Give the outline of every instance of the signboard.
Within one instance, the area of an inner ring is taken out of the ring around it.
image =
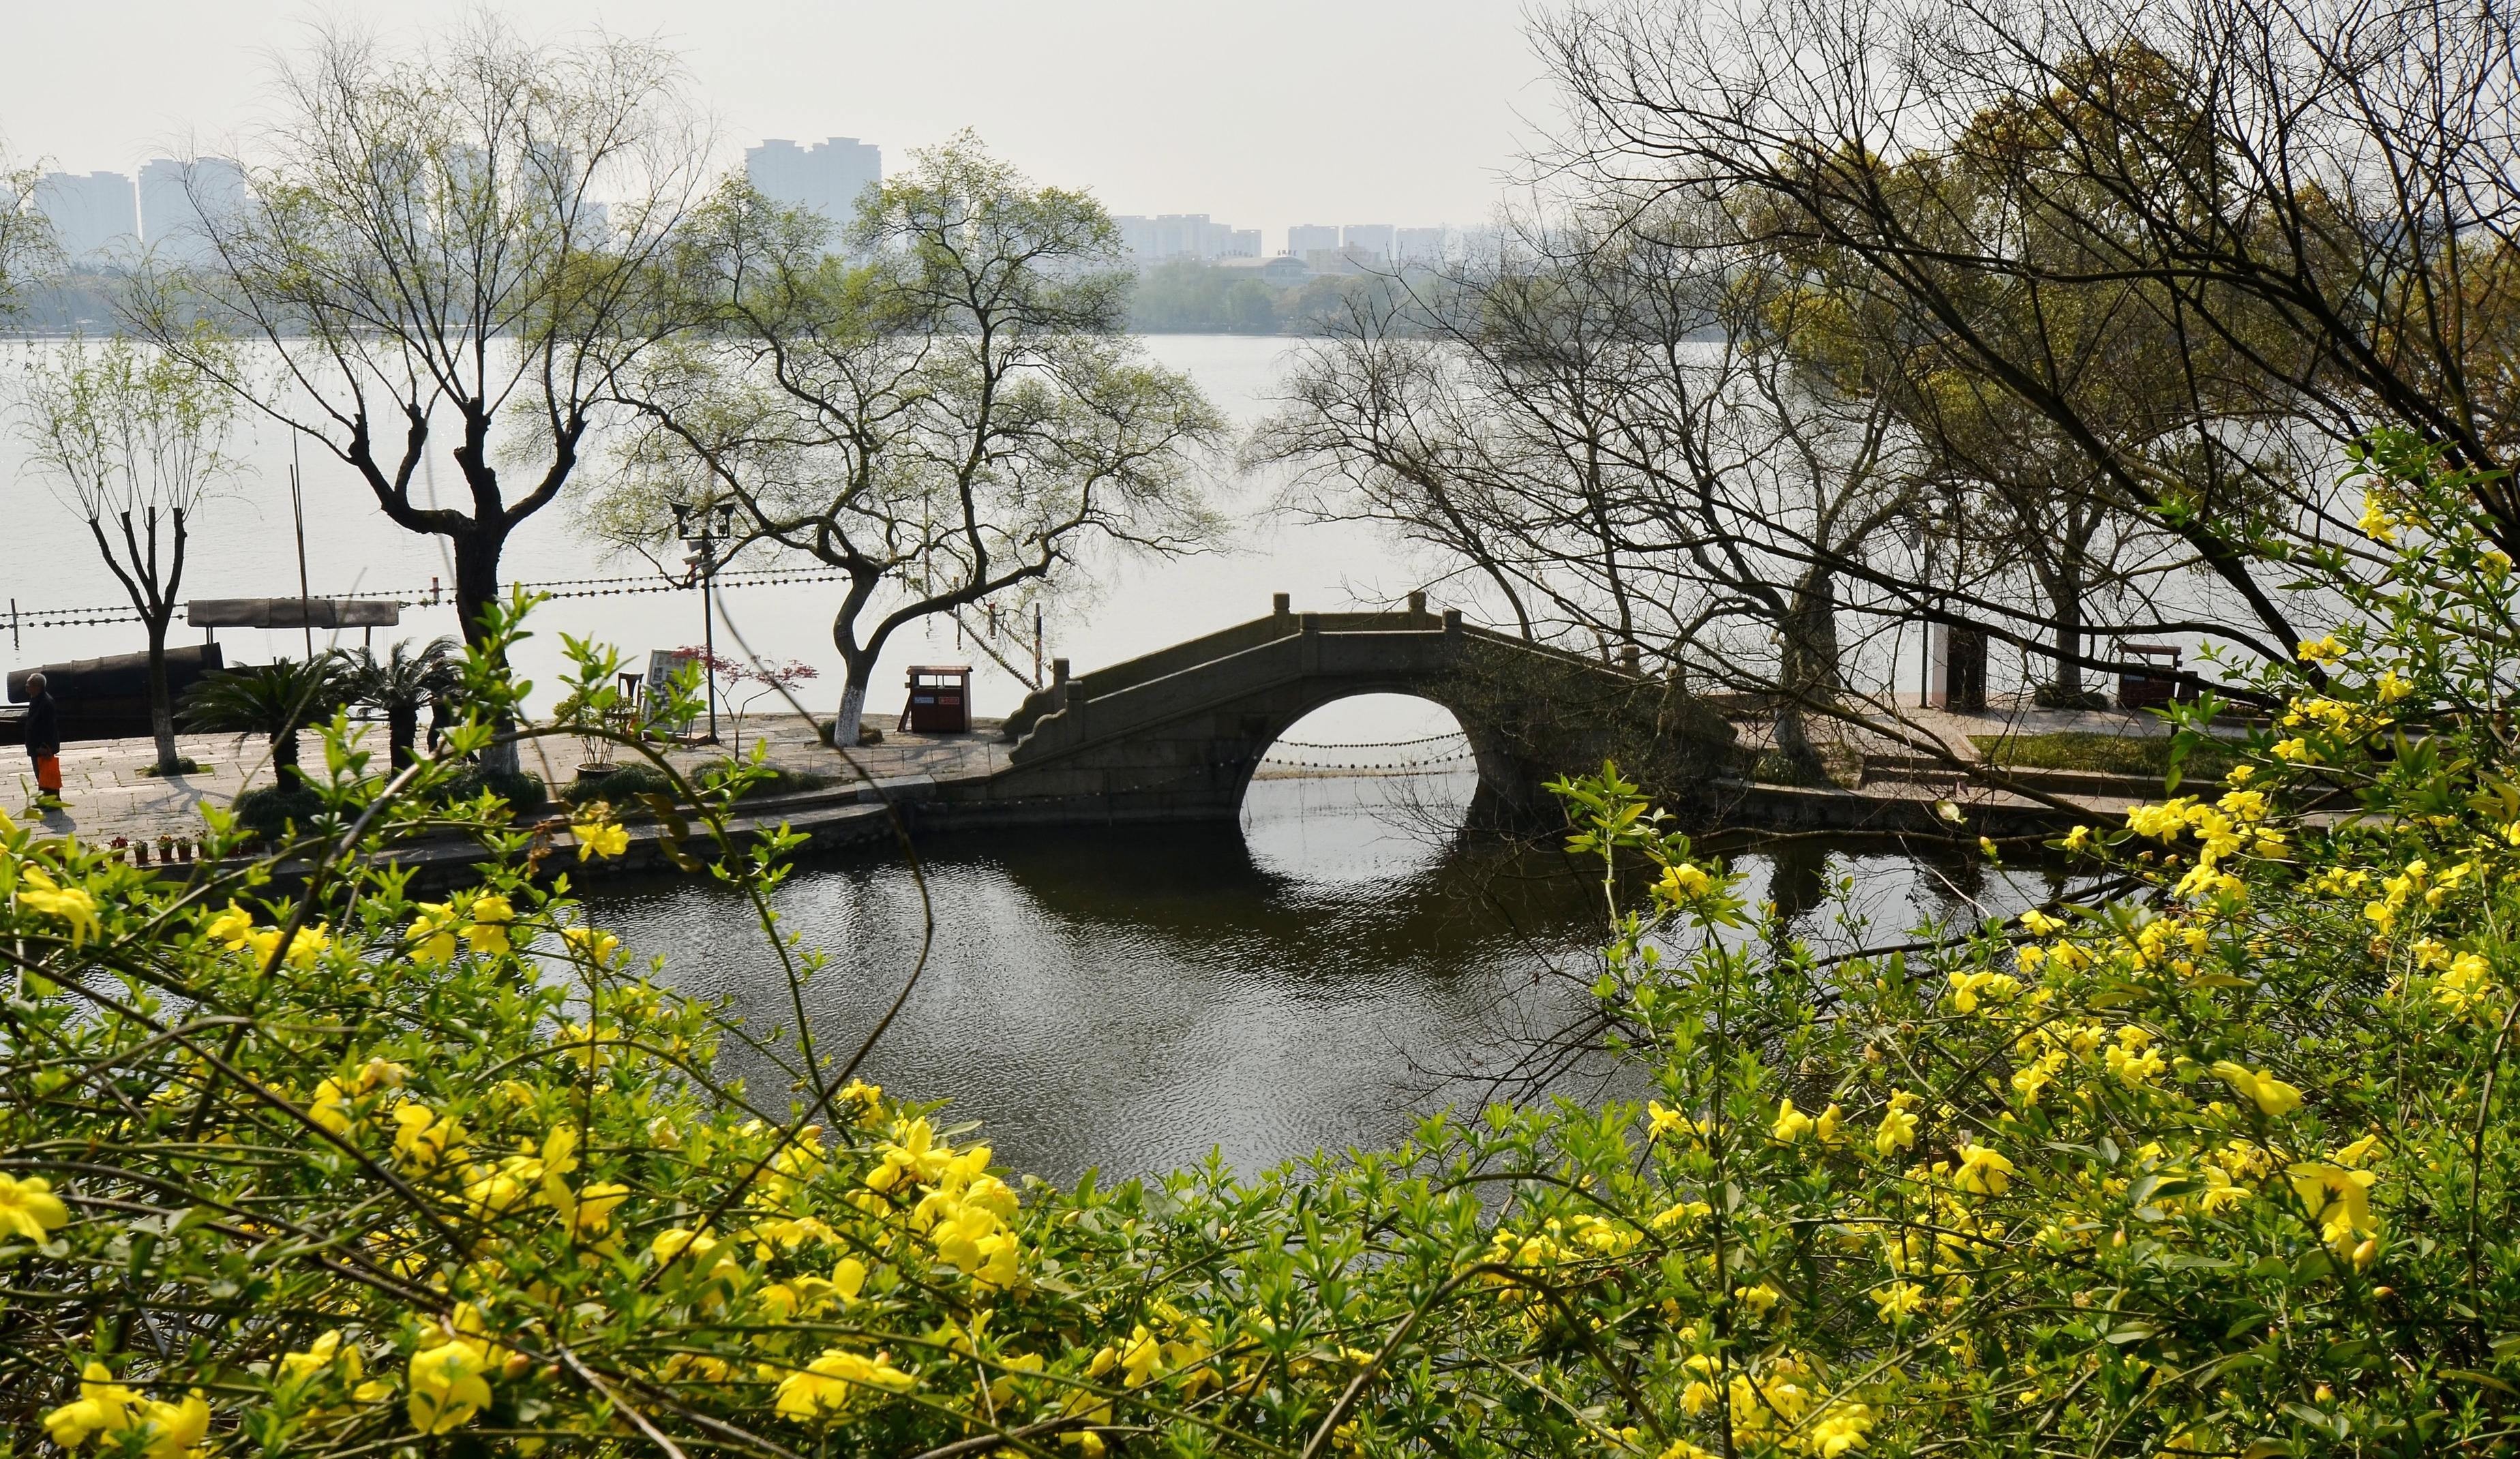
[[[401,603],[392,599],[321,598],[303,599],[294,597],[222,599],[194,599],[187,605],[187,623],[202,628],[318,629],[366,628],[399,625]]]
[[[650,652],[648,663],[647,686],[649,717],[652,719],[662,711],[668,700],[673,683],[686,672],[698,673],[698,654],[684,651],[657,649]],[[665,727],[680,732],[689,732],[693,716],[685,716]]]

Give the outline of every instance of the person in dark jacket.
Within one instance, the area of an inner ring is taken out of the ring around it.
[[[29,674],[24,683],[30,698],[23,722],[23,740],[32,761],[38,789],[37,804],[60,805],[63,785],[59,757],[60,748],[59,704],[48,688],[48,678],[40,672]]]

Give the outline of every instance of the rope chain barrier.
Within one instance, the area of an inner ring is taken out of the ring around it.
[[[700,584],[643,576],[551,580],[511,584],[556,599],[697,591]],[[133,624],[143,621],[140,612],[127,604],[110,607],[11,610],[7,625],[15,630]],[[718,589],[837,582],[843,578],[837,571],[765,568],[720,572],[712,579]],[[404,607],[440,606],[452,601],[449,590],[406,589],[350,595],[310,595],[328,601],[353,597],[363,600],[391,600]]]

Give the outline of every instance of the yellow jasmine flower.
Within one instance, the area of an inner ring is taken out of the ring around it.
[[[1798,1111],[1790,1097],[1781,1101],[1772,1133],[1777,1140],[1786,1143],[1797,1142],[1814,1128],[1814,1122],[1811,1117]]]
[[[2075,852],[2082,852],[2090,846],[2093,830],[2090,825],[2077,823],[2064,837],[2063,842],[2065,849]]]
[[[94,897],[82,887],[59,885],[41,868],[29,865],[22,868],[23,881],[17,893],[18,905],[24,910],[61,919],[68,924],[74,949],[90,937],[102,934]]]
[[[203,936],[222,945],[230,951],[239,951],[246,947],[253,929],[253,917],[232,899],[226,908],[211,918],[202,928]]]
[[[2279,741],[2272,746],[2271,752],[2276,759],[2291,763],[2316,763],[2317,756],[2308,748],[2304,739],[2297,736]]]
[[[2250,1098],[2269,1118],[2280,1118],[2299,1107],[2303,1100],[2302,1090],[2278,1079],[2256,1073],[2233,1061],[2224,1060],[2211,1065],[2211,1071],[2244,1096]]]
[[[141,1402],[131,1389],[113,1382],[112,1372],[104,1363],[91,1360],[83,1367],[79,1399],[48,1412],[43,1419],[50,1438],[64,1449],[76,1449],[96,1434],[121,1434],[135,1426]]]
[[[623,855],[629,846],[626,828],[617,822],[595,821],[571,825],[571,831],[578,844],[578,858],[582,862],[594,857],[611,858]]]
[[[1805,1452],[1821,1459],[1840,1459],[1843,1455],[1866,1446],[1866,1435],[1873,1421],[1869,1407],[1860,1402],[1847,1401],[1834,1404],[1813,1423],[1802,1441]]]
[[[0,1231],[41,1244],[49,1238],[50,1231],[67,1223],[70,1216],[65,1203],[52,1194],[49,1180],[42,1176],[14,1177],[0,1172]]]
[[[319,1083],[308,1105],[308,1115],[318,1125],[336,1135],[345,1135],[354,1122],[350,1106],[353,1095],[335,1079],[328,1078]]]
[[[418,904],[420,913],[411,923],[406,935],[413,959],[427,965],[442,965],[452,960],[457,951],[456,929],[460,920],[449,904]]]
[[[2331,634],[2316,640],[2305,640],[2300,641],[2297,647],[2297,654],[2301,661],[2322,665],[2331,665],[2341,660],[2346,650]]]
[[[597,964],[608,964],[620,948],[619,938],[609,932],[588,927],[569,927],[562,930],[563,941],[571,951]]]
[[[414,1428],[424,1435],[442,1435],[465,1425],[493,1399],[485,1374],[491,1364],[487,1344],[459,1335],[414,1352],[408,1363],[406,1415]]]
[[[601,1236],[608,1230],[613,1211],[622,1204],[630,1192],[627,1186],[615,1183],[592,1183],[577,1192],[571,1222],[572,1232],[582,1236]]]
[[[331,946],[328,925],[312,928],[299,927],[292,936],[286,953],[280,953],[281,929],[277,927],[257,929],[248,935],[247,941],[256,960],[267,964],[276,962],[303,969],[312,967],[318,956]]]
[[[1914,1283],[1899,1280],[1869,1293],[1878,1306],[1880,1321],[1895,1327],[1903,1324],[1925,1304],[1927,1298],[1926,1289]]]
[[[1896,1150],[1913,1147],[1916,1142],[1919,1119],[1909,1107],[1915,1096],[1894,1091],[1890,1105],[1885,1111],[1874,1137],[1875,1152],[1886,1158]]]
[[[179,1459],[206,1437],[210,1415],[205,1399],[197,1389],[176,1402],[142,1398],[126,1386],[112,1382],[112,1372],[101,1362],[90,1361],[83,1371],[79,1399],[51,1411],[43,1418],[50,1437],[64,1449],[75,1449],[94,1437],[139,1433],[146,1459]]]
[[[2395,703],[2411,695],[2415,689],[2411,683],[2400,677],[2394,670],[2384,672],[2374,685],[2377,695],[2383,703]]]
[[[1764,1315],[1779,1302],[1782,1294],[1771,1283],[1763,1281],[1755,1285],[1737,1287],[1732,1294],[1735,1300],[1749,1307],[1756,1313]]]
[[[2436,998],[2453,1013],[2462,1014],[2486,999],[2490,993],[2489,980],[2490,969],[2486,958],[2474,952],[2463,952],[2451,959],[2450,965],[2436,981]]]
[[[890,1364],[882,1352],[871,1357],[838,1348],[829,1348],[800,1371],[789,1374],[775,1390],[775,1410],[780,1417],[807,1423],[835,1415],[846,1409],[858,1396],[905,1392],[916,1386],[915,1378]]]
[[[208,1435],[210,1411],[202,1393],[196,1389],[176,1403],[150,1399],[143,1405],[142,1424],[147,1437],[144,1451],[148,1459],[181,1459],[195,1450]]]
[[[363,1354],[356,1344],[344,1345],[341,1332],[337,1328],[319,1335],[306,1350],[285,1352],[278,1363],[283,1382],[300,1382],[318,1374],[329,1376],[337,1372],[348,1382],[357,1383],[364,1370]]]
[[[396,1127],[393,1147],[398,1158],[415,1169],[423,1171],[433,1169],[462,1148],[464,1132],[460,1124],[451,1117],[437,1117],[427,1106],[416,1101],[406,1101],[393,1107],[392,1118]]]
[[[1713,884],[1713,880],[1705,870],[1693,864],[1684,862],[1667,867],[1657,887],[1666,900],[1676,903],[1689,901],[1704,895]]]
[[[2000,1195],[2007,1189],[2009,1177],[2017,1169],[2004,1157],[1987,1146],[1968,1144],[1960,1148],[1960,1164],[1955,1174],[1955,1181],[1961,1189],[1979,1194]]]
[[[518,919],[513,905],[505,895],[487,894],[474,899],[468,909],[469,922],[463,933],[475,953],[501,953],[512,950],[509,928]]]

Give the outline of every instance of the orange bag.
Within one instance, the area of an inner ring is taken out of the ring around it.
[[[36,755],[32,757],[38,788],[46,793],[58,795],[63,786],[59,755]]]

